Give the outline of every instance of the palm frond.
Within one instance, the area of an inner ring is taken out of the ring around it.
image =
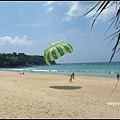
[[[106,34],[111,27],[115,21],[115,16],[109,21],[113,20],[106,31],[105,34],[106,36]]]
[[[117,31],[106,38],[104,39],[107,39],[116,34],[120,32],[120,30]]]
[[[107,9],[115,5],[116,3],[116,1],[113,1],[110,5],[105,8]]]
[[[105,10],[106,6],[111,2],[109,1],[106,2],[105,0],[101,5],[96,12],[98,12],[100,10],[100,12],[97,15],[93,21],[91,27],[90,34],[94,25],[95,22],[100,14],[103,12],[103,10]],[[101,9],[101,10],[100,9]]]
[[[120,48],[115,52],[117,53],[120,49]]]
[[[115,34],[111,39],[109,43],[113,40],[116,39],[114,38],[118,36],[119,35]]]
[[[99,5],[101,1],[99,1],[95,6],[86,13],[83,15],[83,17],[87,15],[88,14]]]
[[[119,80],[118,80],[112,92],[110,93],[112,94],[116,88],[119,82]]]
[[[112,17],[111,21],[110,19],[111,23],[108,28],[106,32],[105,31],[105,36],[106,34],[111,27],[113,26],[115,30],[116,31],[105,39],[111,38],[111,39],[110,43],[113,39],[117,38],[117,40],[115,44],[115,45],[112,50],[113,52],[111,56],[109,64],[110,63],[111,63],[112,60],[114,55],[115,55],[116,49],[118,52],[120,49],[120,48],[117,50],[117,47],[120,42],[120,29],[119,31],[120,25],[120,17],[119,19],[120,13],[120,9],[119,5],[120,7],[120,2],[118,1],[113,1],[107,0],[109,1],[103,0],[105,1],[98,1],[98,3],[94,6],[89,11],[82,16],[85,16],[95,9],[96,8],[98,9],[96,10],[94,15],[92,17],[92,22],[90,32],[90,34],[96,21],[100,14],[106,9],[110,10],[108,8],[115,6],[117,11],[114,17]]]
[[[104,5],[106,1],[103,1],[103,2],[97,10],[96,12],[98,12]]]
[[[108,65],[110,64],[116,51],[118,45],[120,40],[120,34],[119,32],[117,41],[113,49],[112,50],[113,52]]]

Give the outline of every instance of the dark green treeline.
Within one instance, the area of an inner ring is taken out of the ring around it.
[[[40,65],[46,65],[45,61],[44,60],[44,56],[40,55],[42,56],[36,55],[27,55],[24,53],[18,53],[18,54],[15,52],[11,53],[0,53],[0,68],[4,68],[17,67],[29,66]],[[55,64],[55,61],[53,61],[52,64]]]

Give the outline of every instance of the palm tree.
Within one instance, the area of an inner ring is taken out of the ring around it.
[[[112,17],[110,21],[111,21],[111,23],[108,28],[106,32],[105,31],[105,35],[107,32],[110,28],[110,27],[114,25],[115,32],[106,38],[106,39],[111,38],[111,41],[116,38],[117,39],[115,45],[112,50],[113,52],[110,59],[109,64],[110,64],[116,52],[118,52],[120,49],[120,48],[117,49],[118,46],[120,42],[120,28],[119,30],[120,26],[120,22],[119,18],[120,14],[120,1],[107,1],[103,0],[105,1],[98,1],[96,5],[91,8],[88,12],[83,15],[84,16],[85,16],[91,12],[91,11],[95,10],[96,7],[97,9],[94,15],[93,14],[93,19],[90,32],[91,33],[93,27],[95,22],[99,16],[105,9],[109,10],[111,6],[112,8],[113,6],[116,7],[116,11],[117,11],[115,15],[115,16]]]

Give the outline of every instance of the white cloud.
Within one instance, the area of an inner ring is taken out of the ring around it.
[[[32,41],[28,40],[27,41],[27,36],[25,34],[21,40],[19,37],[15,36],[15,38],[14,39],[9,36],[1,37],[0,40],[0,45],[10,44],[15,45],[32,45],[34,43]]]
[[[110,9],[106,9],[101,13],[97,19],[97,21],[105,21],[110,20],[113,16],[114,14],[115,16],[116,8],[115,6],[111,6]],[[95,9],[89,13],[86,17],[93,17],[94,13],[95,15],[96,9]]]
[[[67,12],[66,12],[64,17],[63,20],[64,21],[70,21],[74,18],[80,16],[82,16],[92,8],[98,1],[63,1],[65,2],[59,1],[60,2],[52,1],[48,1],[43,5],[48,6],[49,6],[56,2],[57,3],[60,5],[70,6],[69,7],[69,8]],[[111,18],[115,13],[116,8],[115,6],[111,6],[111,7],[103,11],[99,17],[98,16],[97,22],[99,21],[103,21],[110,20]],[[96,9],[92,10],[89,14],[86,15],[87,18],[92,18],[96,11]],[[48,12],[52,11],[54,9],[52,5],[51,7],[48,8],[47,11]]]
[[[55,2],[53,1],[48,1],[43,5],[46,6],[51,5],[51,3]]]
[[[85,12],[87,8],[88,10],[88,5],[83,5],[83,2],[77,2],[79,1],[75,2],[77,1],[73,2],[73,1],[67,4],[70,5],[70,9],[64,14],[66,15],[63,19],[63,21],[68,21],[73,20],[71,19],[78,16],[82,16]]]
[[[47,12],[51,12],[54,8],[54,7],[50,5],[55,1],[47,1],[44,5],[44,6],[48,6],[49,8],[47,10]],[[51,7],[49,7],[49,6],[50,6]]]
[[[47,11],[48,12],[50,12],[55,8],[52,6],[48,8]]]
[[[68,11],[65,13],[65,18],[64,16],[63,21],[70,21],[74,18],[78,16],[82,16],[92,8],[96,3],[97,2],[89,2],[91,1],[87,2],[81,2],[79,1],[75,2],[77,1],[73,2],[73,1],[69,3],[70,6]],[[105,20],[110,20],[111,18],[115,13],[116,7],[114,6],[112,7],[111,7],[108,9],[104,10],[98,18],[98,20],[107,21]],[[91,11],[88,15],[87,13],[86,17],[93,17],[94,13],[95,15],[96,10]]]
[[[65,16],[63,19],[63,21],[71,21],[72,18],[69,16]]]
[[[67,11],[67,15],[73,17],[77,15],[78,15],[79,11],[80,11],[78,3],[75,2],[73,5],[72,4],[68,12]]]
[[[101,14],[98,19],[104,21],[105,21],[113,17],[114,14],[115,16],[116,7],[115,6],[111,6],[110,9],[105,9]]]

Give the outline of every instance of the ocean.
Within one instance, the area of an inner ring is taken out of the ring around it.
[[[48,66],[35,66],[29,67],[13,68],[1,68],[1,70],[6,71],[26,72],[30,73],[45,74],[63,75],[68,75],[72,73],[73,72],[76,74],[74,75],[81,76],[90,76],[95,77],[112,78],[116,78],[116,73],[120,73],[120,62],[111,62],[109,66],[108,63],[109,62],[92,62],[90,63],[67,63],[54,65]]]

